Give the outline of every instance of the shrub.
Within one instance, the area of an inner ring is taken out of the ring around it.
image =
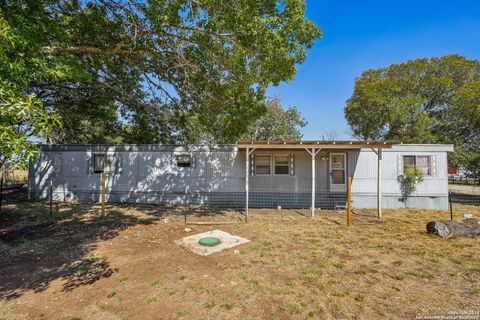
[[[416,192],[418,183],[422,183],[424,179],[422,171],[415,167],[410,169],[405,169],[403,175],[399,176],[399,180],[402,196],[402,201],[406,205],[408,200],[412,194]]]

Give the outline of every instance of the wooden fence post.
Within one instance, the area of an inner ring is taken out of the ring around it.
[[[348,177],[347,184],[347,226],[350,226],[351,224],[351,177]]]

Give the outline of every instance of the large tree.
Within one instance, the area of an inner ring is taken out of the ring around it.
[[[58,118],[51,109],[43,107],[40,100],[34,94],[28,94],[28,80],[32,72],[35,77],[48,77],[59,80],[63,78],[64,72],[64,66],[61,61],[52,61],[39,59],[38,52],[30,49],[28,37],[15,34],[10,25],[5,19],[4,15],[0,11],[0,170],[3,170],[6,163],[19,162],[24,162],[35,154],[36,148],[33,141],[37,137],[48,136],[59,124]],[[24,54],[18,55],[12,53],[19,49]]]
[[[454,143],[458,150],[450,159],[452,164],[462,166],[477,174],[480,150],[480,108],[480,62],[457,55],[450,55],[439,58],[418,59],[380,69],[365,71],[355,82],[354,92],[345,107],[345,116],[355,136],[364,139],[377,139],[398,140],[408,143]]]
[[[52,110],[61,117],[62,124],[50,136],[51,142],[68,143],[134,142],[142,143],[195,142],[208,135],[216,141],[232,141],[244,134],[250,124],[265,113],[265,91],[268,86],[292,79],[296,71],[295,65],[306,60],[306,51],[321,34],[315,24],[305,18],[305,0],[268,0],[264,1],[220,0],[183,0],[161,1],[97,0],[84,1],[72,0],[1,0],[0,7],[5,21],[15,35],[25,39],[25,45],[11,48],[7,55],[20,59],[26,55],[34,56],[39,64],[61,66],[57,74],[38,74],[34,68],[22,75],[24,84],[21,90],[25,96],[34,94],[45,110]]]
[[[302,136],[300,129],[308,124],[296,108],[297,107],[291,106],[286,109],[282,108],[279,98],[276,97],[269,100],[267,104],[267,113],[263,116],[251,124],[247,133],[242,138],[247,140],[258,141],[300,140]]]

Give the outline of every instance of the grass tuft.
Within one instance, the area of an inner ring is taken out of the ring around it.
[[[115,296],[116,292],[112,289],[108,289],[106,294],[107,298],[113,298],[111,297]]]
[[[157,296],[155,295],[150,295],[149,297],[148,295],[147,302],[147,303],[151,304],[156,302],[157,300]]]

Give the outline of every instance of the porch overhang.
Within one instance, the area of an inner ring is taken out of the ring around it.
[[[402,144],[398,141],[325,141],[321,140],[289,141],[251,141],[245,140],[243,141],[237,141],[236,146],[240,149],[250,148],[261,149],[313,149],[311,148],[320,149],[348,149],[375,148],[390,149],[395,145]]]
[[[250,174],[249,169],[249,159],[252,152],[259,149],[303,149],[310,154],[312,159],[311,178],[311,217],[315,217],[315,157],[320,150],[330,149],[347,150],[367,148],[372,149],[377,156],[377,214],[378,218],[382,218],[382,189],[381,185],[382,165],[382,150],[391,148],[395,145],[401,144],[401,142],[395,141],[326,141],[322,140],[314,141],[309,140],[307,141],[236,141],[237,148],[246,150],[246,176],[245,180],[246,200],[246,221],[248,217],[249,183],[249,178]]]

